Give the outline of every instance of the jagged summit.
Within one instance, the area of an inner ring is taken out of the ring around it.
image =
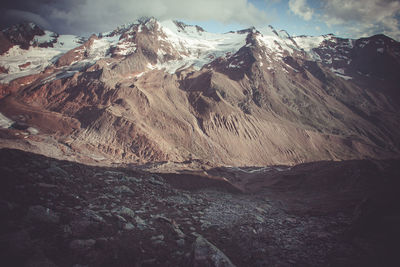
[[[0,252],[3,266],[310,266],[399,266],[398,247],[400,148],[400,43],[381,35],[353,40],[332,35],[316,36],[291,36],[285,31],[267,27],[217,34],[172,20],[158,21],[153,18],[144,18],[111,31],[82,39],[76,36],[55,34],[28,24],[0,32],[0,153],[0,211],[1,217]]]
[[[75,36],[53,34],[47,31],[33,36],[26,50],[5,38],[0,45],[11,45],[0,58],[0,90],[3,104],[0,110],[8,119],[22,123],[17,115],[33,106],[46,115],[32,116],[25,123],[41,132],[55,136],[55,143],[47,144],[56,151],[61,149],[88,160],[101,159],[107,162],[142,162],[166,160],[183,161],[189,159],[208,160],[219,164],[242,165],[287,164],[325,159],[332,160],[371,157],[385,158],[395,155],[400,149],[398,134],[399,85],[400,45],[389,38],[377,36],[355,40],[328,35],[320,36],[290,36],[285,30],[277,30],[270,26],[220,34],[207,32],[198,27],[171,20],[159,21],[153,18],[146,18],[119,27],[113,31],[92,36],[84,40]],[[51,40],[52,46],[44,47],[35,44],[35,40]],[[22,105],[14,109],[16,98]],[[45,121],[54,121],[50,129]],[[64,117],[61,122],[52,115]]]

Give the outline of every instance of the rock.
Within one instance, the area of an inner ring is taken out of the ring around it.
[[[152,241],[157,240],[164,240],[164,235],[160,234],[162,235],[154,236],[152,236],[151,239]]]
[[[159,245],[164,244],[166,243],[162,240],[156,240],[151,243],[154,245]]]
[[[265,210],[259,207],[254,208],[260,213],[263,214],[267,213],[266,212]]]
[[[172,223],[172,227],[174,231],[178,236],[178,237],[182,239],[183,237],[184,239],[186,235],[183,232],[175,222],[173,225]]]
[[[56,163],[52,162],[51,162],[50,166],[46,171],[51,174],[60,177],[67,177],[69,176],[67,172],[61,168],[56,165]]]
[[[136,217],[135,216],[135,215],[134,211],[129,208],[128,208],[124,206],[120,207],[118,207],[113,209],[113,210],[110,212],[115,213],[122,216],[126,216],[132,218]]]
[[[114,193],[119,194],[134,194],[134,192],[128,187],[124,185],[120,186],[116,186],[114,189]]]
[[[115,217],[121,222],[125,223],[128,221],[123,217],[121,216],[116,214]]]
[[[138,183],[142,182],[142,179],[134,177],[129,177],[125,176],[121,179],[124,181],[136,183]]]
[[[179,226],[175,221],[160,215],[156,215],[158,216],[153,217],[161,221],[168,223],[174,231],[178,236],[180,238],[184,238],[186,236],[179,227]]]
[[[160,234],[162,235],[154,236],[152,236],[151,239],[153,245],[158,245],[165,244],[164,239],[164,235]]]
[[[185,240],[184,239],[180,239],[176,241],[176,242],[179,247],[183,247],[185,244]]]
[[[284,220],[288,223],[294,224],[298,222],[297,221],[295,218],[291,218],[289,217]]]
[[[147,228],[147,223],[142,219],[138,216],[136,216],[135,219],[137,226],[140,230],[143,230]]]
[[[31,206],[28,210],[26,217],[28,221],[44,223],[58,223],[59,221],[59,216],[54,212],[48,208],[38,205],[34,206]]]
[[[196,267],[233,267],[235,266],[226,255],[215,246],[206,239],[199,234],[193,245],[191,256],[191,266]]]
[[[154,176],[151,176],[148,181],[150,181],[148,182],[154,185],[164,185],[164,183],[162,181],[158,180],[159,179],[161,178],[159,176],[157,177],[158,179],[155,178]]]
[[[123,230],[129,230],[127,231],[132,230],[135,228],[133,224],[131,223],[126,223],[123,228],[125,229]]]
[[[89,209],[88,209],[84,211],[85,216],[93,220],[94,221],[100,222],[104,223],[105,222],[104,218],[99,215],[94,211]]]
[[[262,217],[258,215],[254,215],[256,220],[260,223],[264,223],[265,221]]]

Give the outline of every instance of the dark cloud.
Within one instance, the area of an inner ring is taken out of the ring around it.
[[[322,7],[323,7],[323,11],[322,20],[328,25],[340,25],[346,27],[347,30],[357,36],[367,36],[378,33],[383,33],[400,40],[400,26],[399,22],[400,8],[400,1],[396,0],[365,0],[361,1],[355,0],[324,0]]]
[[[318,1],[314,0],[289,0],[289,8],[292,13],[308,21],[313,17],[324,23],[330,27],[335,26],[342,28],[341,32],[349,36],[354,37],[369,36],[380,33],[388,35],[400,41],[400,25],[399,21],[400,13],[400,0],[322,0]]]
[[[133,21],[138,18],[144,16],[153,16],[159,19],[181,19],[202,21],[213,20],[225,23],[239,23],[247,26],[265,24],[267,23],[267,16],[264,11],[259,10],[247,0],[144,0],[82,0],[14,0],[16,1],[5,0],[0,11],[4,14],[0,19],[0,26],[5,27],[19,21],[30,20],[52,30],[62,33],[85,34],[110,30],[119,25]]]
[[[34,22],[39,25],[40,25],[45,28],[51,28],[51,26],[46,19],[35,13],[29,11],[25,11],[16,9],[8,9],[6,10],[0,10],[0,13],[3,14],[0,19],[1,28],[4,28],[9,26],[12,25],[23,22]]]
[[[22,0],[2,0],[0,11],[0,27],[3,28],[8,27],[17,23],[26,22],[34,22],[39,25],[47,29],[51,29],[55,30],[59,27],[58,23],[62,23],[62,22],[50,18],[49,15],[53,13],[56,10],[62,10],[67,12],[76,9],[80,5],[86,1],[72,0],[28,0],[30,1]]]

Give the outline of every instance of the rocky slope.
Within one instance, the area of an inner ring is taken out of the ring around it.
[[[57,48],[61,36],[45,51],[53,51],[55,56],[31,62],[29,56],[36,48],[32,46],[27,50],[14,46],[0,58],[0,66],[10,72],[2,74],[0,113],[14,123],[3,133],[2,146],[19,148],[61,158],[70,158],[87,162],[122,163],[165,161],[181,162],[190,159],[208,161],[214,164],[245,165],[293,164],[328,159],[338,160],[368,158],[390,158],[399,156],[399,76],[400,44],[385,36],[375,36],[358,40],[343,39],[330,35],[318,37],[292,37],[285,32],[268,27],[258,30],[254,28],[223,34],[208,33],[199,27],[171,21],[158,22],[154,19],[146,19],[119,28],[114,31],[91,36],[85,43],[79,45],[77,36],[66,47],[76,46],[67,52]],[[30,75],[22,70],[33,65]],[[28,128],[35,128],[35,134],[29,133]],[[15,49],[19,51],[17,56],[12,53]]]
[[[33,24],[18,25],[0,32],[0,218],[0,263],[5,266],[398,266],[399,215],[400,83],[400,43],[382,35],[354,40],[327,35],[317,37],[303,36],[294,37],[270,27],[218,34],[207,33],[202,28],[172,21],[159,22],[154,19],[142,19],[109,32],[84,38],[62,35],[46,31]]]
[[[0,258],[3,266],[383,266],[398,266],[399,212],[399,161],[316,162],[293,167],[273,166],[266,168],[206,168],[206,172],[188,171],[183,173],[169,172],[157,173],[145,171],[149,166],[130,168],[117,168],[88,166],[72,162],[59,160],[16,150],[0,149],[0,215]]]

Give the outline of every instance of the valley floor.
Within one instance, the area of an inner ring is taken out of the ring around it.
[[[394,266],[400,263],[397,253],[398,246],[400,214],[399,161],[358,161],[309,163],[289,168],[281,166],[266,168],[233,168],[223,167],[199,171],[187,170],[151,172],[139,167],[119,168],[89,166],[67,161],[61,161],[22,151],[9,149],[0,149],[0,164],[0,249],[2,266]]]

